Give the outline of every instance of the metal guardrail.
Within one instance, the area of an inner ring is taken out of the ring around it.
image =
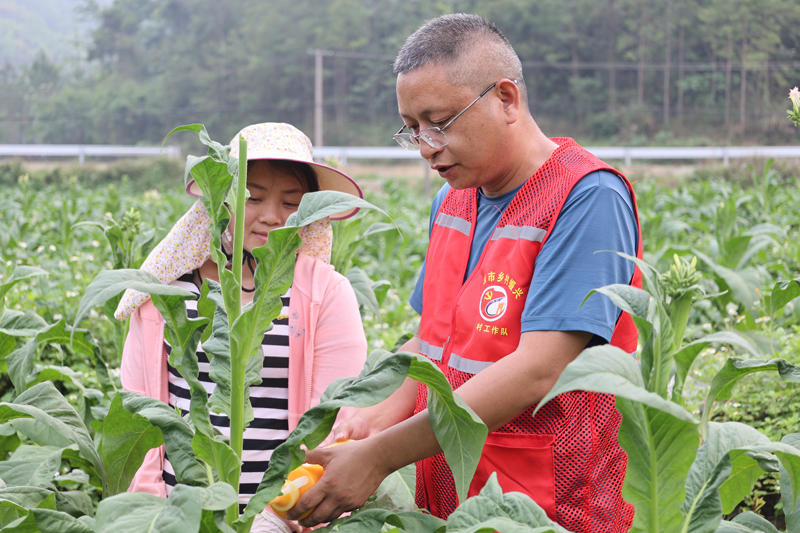
[[[800,146],[752,146],[748,147],[586,147],[586,149],[601,159],[610,159],[623,160],[628,167],[633,160],[685,160],[722,159],[724,164],[728,166],[730,159],[769,158],[800,158]],[[330,157],[338,157],[343,165],[347,164],[348,159],[405,159],[422,160],[419,151],[408,151],[399,147],[318,147],[313,150],[315,159],[322,159]]]
[[[143,157],[164,155],[171,158],[180,157],[180,148],[173,146],[158,147],[140,146],[106,145],[57,145],[35,144],[25,144],[21,145],[0,145],[0,157],[78,157],[80,165],[84,163],[86,157]]]
[[[600,159],[624,160],[626,165],[630,165],[633,160],[687,160],[720,159],[727,165],[731,159],[770,158],[800,158],[800,146],[752,146],[748,147],[585,147]],[[86,157],[136,157],[164,155],[170,157],[180,157],[180,149],[174,146],[156,147],[100,145],[44,145],[26,144],[24,145],[0,145],[0,157],[77,157],[82,164]],[[398,147],[343,147],[323,146],[314,149],[314,158],[320,160],[330,157],[336,157],[345,165],[349,159],[393,159],[422,160],[419,151],[408,151]]]

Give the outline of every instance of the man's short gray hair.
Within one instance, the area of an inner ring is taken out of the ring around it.
[[[474,86],[476,91],[481,91],[501,78],[516,80],[522,94],[523,104],[527,106],[527,92],[524,82],[521,62],[508,40],[493,23],[477,15],[471,14],[448,14],[428,21],[408,38],[398,54],[393,66],[394,74],[400,74],[411,71],[429,64],[437,64],[458,67],[450,69],[450,78],[454,84]]]

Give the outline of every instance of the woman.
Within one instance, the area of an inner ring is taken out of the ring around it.
[[[255,418],[244,432],[243,464],[240,485],[240,507],[247,503],[260,482],[273,450],[286,439],[304,411],[319,403],[322,392],[336,378],[358,374],[365,362],[367,347],[355,295],[348,281],[329,265],[332,233],[327,219],[303,228],[303,245],[297,255],[292,286],[282,298],[283,310],[263,340],[264,364],[261,372],[262,384],[249,387]],[[270,231],[283,227],[305,193],[320,190],[336,190],[362,197],[359,187],[348,176],[311,160],[311,143],[302,132],[287,124],[265,123],[246,127],[231,142],[231,157],[237,157],[239,135],[248,141],[248,162],[247,187],[250,193],[245,212],[242,304],[253,300],[255,261],[250,252],[266,242]],[[126,340],[121,367],[122,388],[159,399],[188,413],[190,396],[188,384],[168,362],[170,347],[164,339],[164,321],[146,294],[127,291],[115,314],[119,320],[131,315],[130,332]],[[209,255],[209,218],[199,200],[149,256],[142,267],[163,281],[190,290],[198,296],[204,279],[218,281],[218,268]],[[175,484],[174,472],[162,447],[149,452],[128,491],[145,491],[165,498]],[[201,345],[197,347],[201,379],[210,394],[216,384],[208,378],[209,363]],[[267,532],[265,519],[275,531],[289,526],[300,527],[265,514],[257,520]],[[222,239],[224,250],[230,261],[234,222],[233,218]],[[226,436],[230,425],[227,416],[211,415],[212,423]],[[187,300],[188,316],[197,317],[196,300]],[[192,181],[186,191],[197,196],[200,190]],[[331,218],[347,218],[356,212],[352,210]]]

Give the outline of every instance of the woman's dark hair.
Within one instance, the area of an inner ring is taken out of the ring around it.
[[[308,164],[300,162],[284,160],[263,160],[271,165],[275,169],[280,172],[287,173],[297,178],[303,187],[305,193],[312,192],[317,192],[320,190],[317,175],[314,169]],[[253,162],[262,160],[248,160],[248,171],[251,169]]]

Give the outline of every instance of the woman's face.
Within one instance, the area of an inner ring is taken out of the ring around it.
[[[247,180],[247,188],[250,193],[250,198],[246,201],[243,247],[249,252],[265,244],[270,230],[282,228],[291,214],[297,211],[300,202],[305,191],[302,183],[295,175],[278,169],[265,160],[256,160],[249,165]],[[234,228],[234,218],[231,217],[229,228],[233,234]]]

